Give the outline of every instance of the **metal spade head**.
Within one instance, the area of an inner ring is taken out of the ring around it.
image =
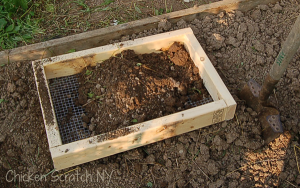
[[[265,101],[260,100],[260,94],[262,90],[262,88],[257,82],[252,79],[250,79],[244,86],[242,90],[239,93],[239,98],[246,101],[246,104],[258,113],[258,117],[263,129],[262,134],[262,136],[266,144],[270,143],[272,141],[276,138],[282,133],[283,133],[283,127],[281,122],[280,119],[279,111],[270,104]]]
[[[250,79],[244,86],[242,90],[239,93],[239,98],[246,101],[246,104],[250,107],[257,112],[258,112],[262,109],[262,105],[260,103],[259,98],[259,94],[261,90],[261,86],[255,81],[256,80]]]
[[[276,109],[272,107],[264,107],[258,116],[260,122],[262,126],[262,136],[265,142],[265,144],[268,144],[275,139],[280,136],[283,132],[283,126],[280,119],[279,111]]]

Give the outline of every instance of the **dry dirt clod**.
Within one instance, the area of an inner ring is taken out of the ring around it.
[[[207,42],[209,43],[210,47],[211,48],[215,50],[217,50],[221,48],[224,44],[225,38],[219,34],[217,33],[213,33],[215,34],[212,34],[210,38],[209,38]]]
[[[15,152],[11,149],[10,148],[7,152],[7,155],[10,157],[14,157],[15,156]]]
[[[282,8],[278,3],[276,4],[275,5],[272,9],[273,12],[277,13],[283,10],[282,9]]]
[[[13,83],[11,82],[7,84],[7,90],[9,93],[13,93],[16,89],[16,85]]]
[[[162,29],[165,31],[171,30],[169,29],[173,26],[172,25],[169,21],[165,20],[161,20],[158,24],[158,29]]]
[[[6,137],[5,135],[1,134],[0,135],[0,143],[4,142]]]
[[[84,128],[87,128],[87,123],[85,122],[83,122],[82,125]]]
[[[94,131],[95,127],[95,125],[94,124],[90,124],[89,126],[89,130],[92,131]]]

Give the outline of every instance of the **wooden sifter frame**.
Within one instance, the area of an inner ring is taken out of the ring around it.
[[[124,42],[90,49],[45,59],[37,60],[32,62],[38,92],[46,130],[49,146],[55,169],[59,170],[91,161],[135,148],[152,143],[201,128],[210,125],[226,120],[233,119],[236,108],[236,103],[221,79],[190,28],[178,30],[169,32]],[[48,84],[49,79],[73,75],[78,73],[88,66],[93,66],[126,49],[131,49],[138,53],[147,53],[156,52],[163,48],[167,48],[176,41],[183,43],[191,58],[199,69],[199,73],[204,82],[205,87],[213,98],[213,102],[169,115],[123,128],[70,143],[66,144],[62,143],[49,89]]]

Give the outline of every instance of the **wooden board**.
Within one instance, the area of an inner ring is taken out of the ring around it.
[[[49,96],[46,98],[39,95],[50,149],[56,171],[62,169],[94,160],[155,142],[226,120],[233,118],[235,112],[236,104],[234,100],[221,79],[205,53],[190,28],[179,30],[137,39],[133,41],[127,41],[72,53],[55,57],[33,61],[33,66],[38,90],[40,95]],[[123,50],[130,49],[134,50],[138,53],[156,52],[163,48],[167,48],[176,41],[181,42],[189,53],[195,64],[199,69],[199,73],[204,81],[204,84],[214,101],[210,103],[149,121],[134,125],[82,140],[62,145],[58,130],[53,107],[47,81],[48,79],[76,74],[83,70],[86,66],[93,65],[97,62],[101,63],[104,60]]]
[[[50,148],[55,168],[57,170],[84,163],[101,158],[149,144],[188,132],[213,124],[213,121],[217,122],[224,119],[226,104],[223,99],[218,101],[180,112],[131,126],[126,129],[134,130],[130,134],[121,136],[114,139],[109,139],[109,133],[104,134],[90,138],[67,144],[58,147]],[[127,128],[122,129],[115,132],[128,132],[126,131],[121,131]]]
[[[200,19],[207,14],[216,14],[222,11],[230,11],[234,10],[247,11],[255,7],[260,4],[265,4],[274,3],[280,0],[224,0],[222,1],[208,4],[193,8],[186,9],[162,15],[151,17],[144,19],[130,22],[115,26],[113,26],[73,35],[40,43],[34,44],[0,52],[0,60],[1,64],[5,64],[9,62],[15,62],[29,60],[35,60],[65,54],[71,49],[75,49],[78,51],[96,47],[108,44],[110,40],[118,39],[122,36],[129,35],[157,27],[158,22],[163,19],[168,19],[171,23],[175,23],[181,19],[188,21],[190,21],[196,18]]]

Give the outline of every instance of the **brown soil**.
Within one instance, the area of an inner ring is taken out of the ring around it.
[[[171,187],[226,187],[230,188],[241,187],[300,187],[300,175],[297,167],[300,157],[299,143],[300,135],[300,90],[299,75],[300,50],[295,56],[270,99],[279,110],[286,132],[268,145],[264,147],[261,137],[261,128],[255,112],[235,95],[250,77],[261,83],[280,50],[281,45],[287,36],[296,18],[300,12],[299,0],[284,0],[274,5],[259,6],[252,10],[244,13],[237,11],[208,16],[201,20],[195,20],[189,23],[181,21],[171,26],[170,30],[186,27],[191,27],[199,41],[238,104],[234,119],[214,125],[149,145],[67,169],[51,174],[53,166],[49,149],[31,66],[30,62],[13,63],[0,68],[0,98],[6,100],[0,104],[0,187]],[[6,177],[12,180],[14,174],[8,174],[9,170],[15,170],[15,174],[49,175],[42,181],[26,181],[17,179],[11,182],[6,181]],[[159,28],[128,36],[117,41],[136,38],[163,32],[163,28]],[[91,174],[92,179],[86,179],[86,174]],[[58,174],[62,174],[60,179],[56,179]],[[97,177],[97,173],[102,175]]]
[[[221,0],[190,0],[189,2],[185,2],[182,0],[157,0],[153,1],[139,0],[86,0],[63,0],[59,1],[51,0],[47,0],[44,6],[40,6],[44,14],[47,15],[47,19],[40,23],[42,28],[48,32],[44,32],[37,41],[39,40],[43,41],[62,37],[97,29],[124,23],[149,17],[157,16],[157,14],[164,14],[197,6],[216,2]],[[50,12],[46,9],[48,4],[55,6],[54,12]],[[75,2],[83,2],[86,6],[82,6]],[[111,3],[109,5],[105,2]]]
[[[92,135],[109,132],[118,128],[126,127],[132,124],[142,122],[190,108],[191,106],[187,104],[189,98],[193,102],[199,101],[210,96],[203,85],[203,82],[199,75],[199,70],[192,61],[188,53],[180,43],[174,43],[167,51],[159,53],[143,54],[137,54],[131,50],[124,51],[94,67],[90,67],[79,74],[79,94],[78,105],[83,105],[87,114],[82,114],[83,126],[85,127],[89,126],[90,131],[94,131]]]

